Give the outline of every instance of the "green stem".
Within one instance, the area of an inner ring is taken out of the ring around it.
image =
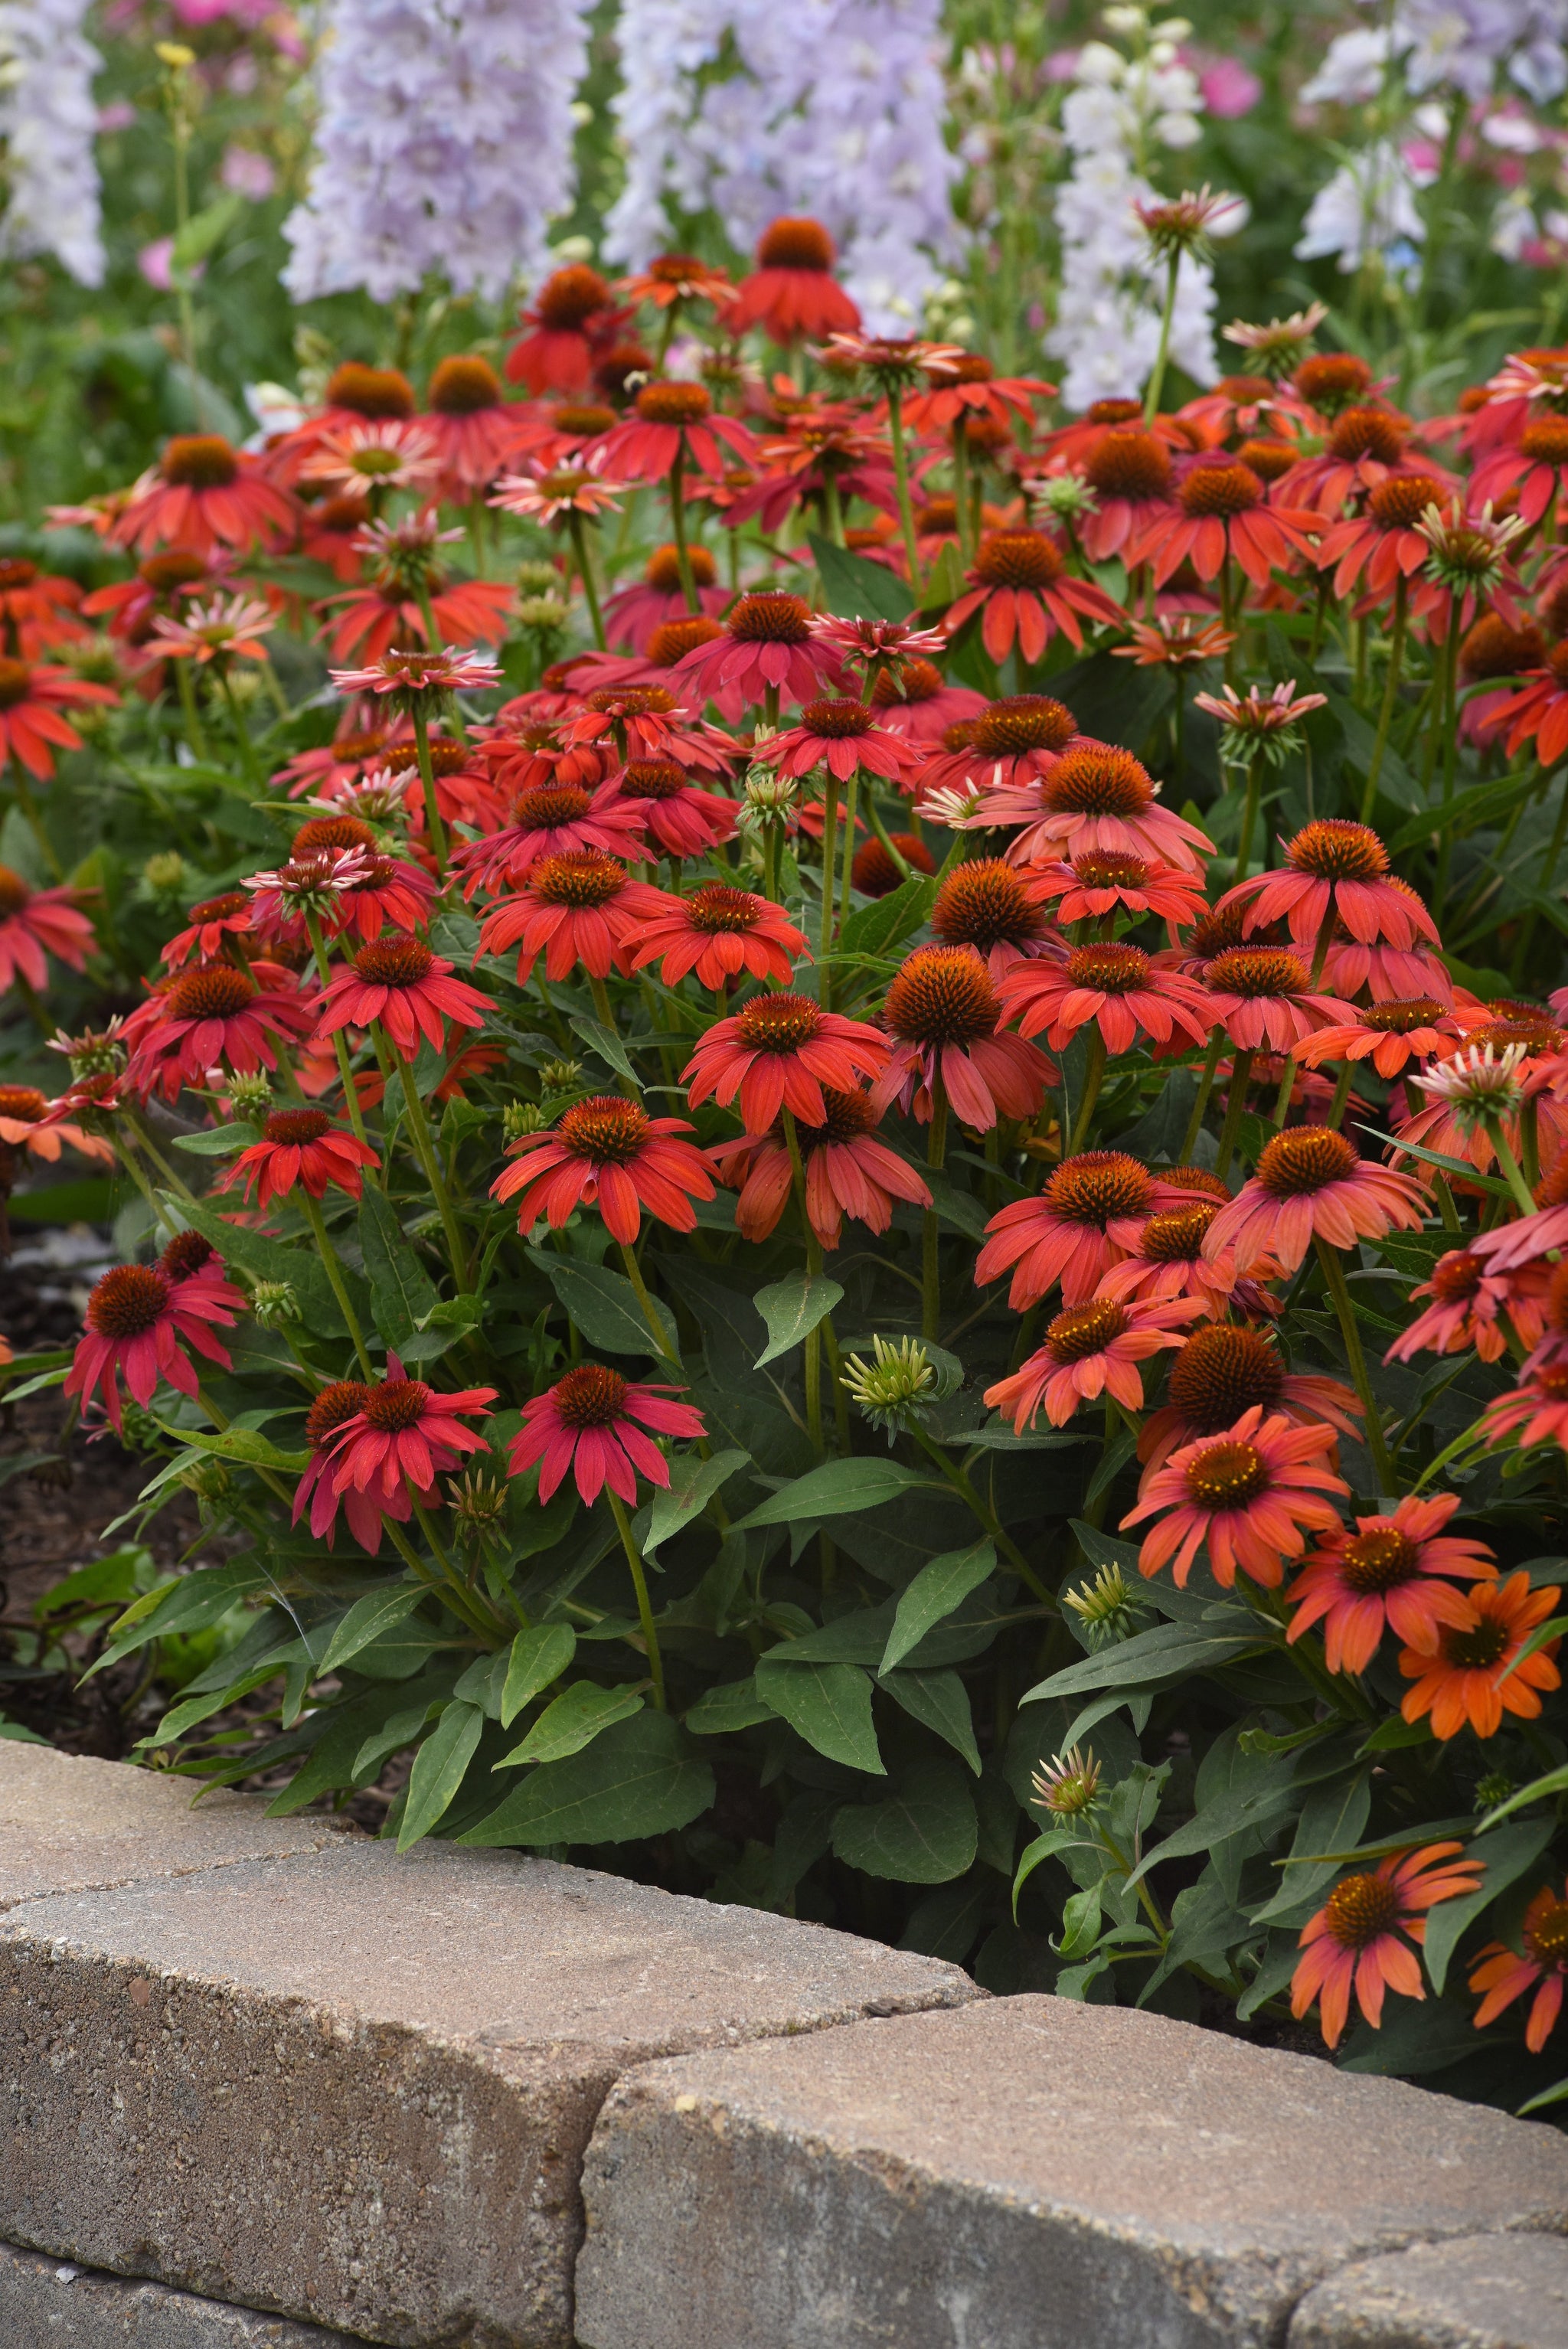
[[[636,1297],[639,1308],[661,1358],[684,1377],[684,1369],[677,1353],[674,1352],[648,1290],[634,1252],[629,1245],[622,1241],[618,1245],[628,1280]]]
[[[923,1216],[922,1252],[923,1336],[934,1341],[940,1335],[940,1283],[939,1220],[934,1206],[925,1210]],[[932,1114],[928,1138],[926,1164],[930,1171],[940,1172],[944,1166],[949,1107],[940,1075],[934,1072],[932,1079]]]
[[[603,652],[607,647],[606,639],[593,567],[588,548],[584,521],[581,513],[573,509],[569,514],[569,524],[592,630],[596,648]]]
[[[954,489],[955,522],[961,566],[967,568],[974,559],[975,549],[971,534],[967,450],[962,413],[953,428],[951,440]]]
[[[700,605],[687,543],[684,492],[684,479],[686,450],[684,433],[679,439],[668,481],[668,497],[678,573],[688,612],[695,616],[700,612]],[[586,556],[580,554],[586,581]],[[603,649],[603,636],[599,639]]]
[[[1264,754],[1259,750],[1249,763],[1243,813],[1234,867],[1233,882],[1238,885],[1247,877],[1253,833],[1255,827],[1260,800]]]
[[[831,773],[824,771],[825,791],[822,840],[821,892],[819,962],[819,1000],[823,1009],[830,1008],[830,958],[832,950],[839,784]]]
[[[396,1046],[393,1050],[404,1095],[410,1134],[433,1199],[439,1212],[455,1283],[459,1293],[470,1293],[471,1288],[465,1250],[452,1203],[442,1177],[429,1124],[418,1091],[411,1064],[396,1054]]]
[[[846,826],[841,855],[841,876],[840,891],[838,925],[841,935],[849,916],[855,842],[860,772],[858,766],[851,774],[846,788]]]
[[[1353,1382],[1363,1403],[1365,1438],[1377,1476],[1379,1495],[1391,1496],[1396,1491],[1395,1475],[1367,1369],[1344,1268],[1337,1251],[1320,1237],[1314,1241],[1326,1283],[1338,1319]]]
[[[616,1524],[632,1577],[653,1687],[655,1709],[664,1713],[667,1708],[663,1664],[643,1561],[624,1502],[607,1485],[604,1492]]]
[[[256,758],[253,740],[227,671],[214,663],[220,688],[227,709],[241,765],[246,781],[258,794],[265,787]]]
[[[1521,1214],[1527,1216],[1536,1213],[1536,1203],[1523,1172],[1509,1143],[1501,1119],[1493,1117],[1486,1121],[1486,1130],[1495,1150],[1500,1166]]]
[[[1297,1072],[1297,1065],[1293,1055],[1287,1050],[1284,1057],[1284,1065],[1271,1121],[1276,1132],[1284,1127]]]
[[[1441,714],[1439,725],[1442,740],[1443,781],[1442,794],[1436,828],[1439,836],[1439,854],[1433,888],[1432,911],[1439,923],[1442,923],[1452,855],[1457,750],[1457,677],[1460,640],[1457,608],[1451,616],[1448,637],[1444,647]]]
[[[444,1578],[421,1559],[398,1521],[383,1513],[382,1524],[395,1549],[421,1582],[440,1599],[489,1644],[495,1644],[494,1630],[480,1614],[463,1585]]]
[[[864,812],[872,830],[884,849],[898,873],[902,883],[911,877],[911,866],[888,833],[884,821],[876,806],[874,793],[868,792]]]
[[[1056,1600],[1014,1540],[1002,1526],[994,1510],[980,1495],[966,1473],[916,1423],[912,1425],[909,1432],[966,1504],[987,1534],[1036,1597],[1056,1610]]]
[[[901,526],[909,570],[911,590],[918,606],[921,592],[920,566],[903,429],[901,387],[890,386],[886,391],[890,439]]]
[[[1408,581],[1402,569],[1397,578],[1388,666],[1378,723],[1360,812],[1361,823],[1371,825],[1380,774],[1402,676],[1408,613]]]
[[[1208,1106],[1225,1036],[1224,1029],[1217,1026],[1213,1031],[1205,1059],[1198,1090],[1177,1163],[1183,1165],[1191,1164]]]
[[[1097,1023],[1088,1030],[1084,1086],[1068,1151],[1071,1155],[1086,1146],[1091,1119],[1099,1095],[1107,1063],[1104,1038]]]
[[[805,1245],[808,1275],[821,1271],[822,1253],[810,1218],[804,1165],[794,1113],[785,1105],[781,1111],[781,1121],[791,1165],[792,1183]],[[808,1432],[818,1459],[825,1456],[820,1390],[821,1351],[820,1323],[808,1332],[803,1343],[803,1386]]]
[[[435,853],[439,878],[444,884],[448,864],[448,843],[443,819],[439,810],[429,740],[428,717],[420,700],[411,698],[411,717],[415,733],[417,758],[424,798],[426,828]]]
[[[345,1032],[338,1029],[333,1038],[348,1119],[357,1142],[370,1148]],[[317,973],[324,989],[330,984],[331,969],[318,916],[306,912],[305,922]],[[381,1182],[381,1171],[378,1164],[375,1168],[366,1170],[373,1181]]]
[[[1159,344],[1145,398],[1144,416],[1145,428],[1150,428],[1158,415],[1168,362],[1181,253],[1179,246],[1167,258],[1167,279]]]
[[[350,1336],[365,1380],[374,1381],[375,1375],[361,1329],[347,1291],[341,1261],[328,1234],[320,1203],[301,1185],[299,1196],[319,1254]]]
[[[177,657],[173,663],[188,741],[195,756],[205,764],[209,760],[210,752],[199,709],[191,660]]]
[[[1254,1053],[1250,1049],[1233,1051],[1226,1109],[1219,1141],[1215,1172],[1222,1180],[1226,1177],[1234,1150],[1246,1097]]]
[[[1347,1060],[1341,1063],[1335,1092],[1326,1120],[1329,1129],[1337,1130],[1341,1123],[1354,1075],[1354,1063]]]

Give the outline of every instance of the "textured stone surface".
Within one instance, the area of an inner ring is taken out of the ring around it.
[[[128,1883],[143,1877],[177,1875],[241,1860],[319,1850],[342,1836],[344,1829],[323,1816],[268,1820],[263,1798],[223,1790],[208,1796],[193,1811],[191,1782],[9,1739],[0,1739],[0,1911],[40,1895]]]
[[[150,2282],[139,2282],[82,2269],[0,2245],[0,2340],[7,2349],[353,2349],[347,2335],[199,2298]]]
[[[1568,2243],[1557,2238],[1516,2233],[1477,2237],[1427,2246],[1354,2264],[1314,2290],[1298,2307],[1288,2333],[1289,2349],[1568,2349]]]
[[[1279,2344],[1295,2301],[1333,2268],[1371,2251],[1485,2228],[1568,2228],[1568,2143],[1556,2132],[1398,2083],[1345,2075],[1309,2058],[1257,2051],[1222,2035],[1135,2012],[1025,1996],[655,2065],[621,2082],[600,2116],[583,2174],[589,2232],[578,2268],[577,2331],[587,2349],[1215,2349]]]
[[[422,2349],[527,2349],[570,2340],[572,2263],[581,2238],[580,2162],[601,2101],[619,2071],[652,2057],[979,1995],[957,1969],[805,1924],[694,1900],[515,1854],[427,1846],[404,1857],[368,1839],[320,1852],[24,1903],[0,1923],[0,2236],[53,2253]]]

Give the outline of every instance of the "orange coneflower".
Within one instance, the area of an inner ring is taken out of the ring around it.
[[[743,280],[721,318],[726,332],[737,337],[757,326],[780,347],[858,329],[861,322],[859,307],[831,275],[836,257],[833,240],[820,222],[805,217],[780,217],[770,223],[757,243],[754,271]]]
[[[972,822],[987,827],[995,821],[1023,823],[1025,827],[1007,845],[1008,862],[1023,864],[1072,861],[1087,852],[1132,855],[1201,873],[1201,856],[1212,853],[1212,844],[1197,827],[1158,802],[1157,787],[1140,761],[1124,749],[1084,739],[1068,746],[1046,769],[1031,803],[1016,808],[1006,792],[993,792],[983,798]]]
[[[1148,953],[1130,942],[1103,939],[1078,946],[1063,956],[1052,953],[1004,972],[998,986],[1006,1018],[1016,1020],[1025,1039],[1044,1031],[1052,1049],[1064,1049],[1082,1028],[1096,1025],[1107,1052],[1115,1055],[1130,1050],[1141,1034],[1167,1045],[1179,1028],[1193,1044],[1205,1041],[1213,1018],[1202,988],[1175,970],[1158,967]]]
[[[716,882],[702,885],[685,896],[669,895],[640,923],[641,939],[631,966],[635,972],[662,958],[661,980],[669,988],[694,971],[702,987],[721,989],[743,973],[788,986],[797,957],[807,950],[806,937],[769,898],[727,884]]]
[[[363,1195],[363,1169],[380,1164],[375,1151],[349,1133],[335,1127],[326,1112],[310,1108],[284,1110],[268,1113],[261,1140],[240,1153],[215,1186],[222,1190],[242,1183],[248,1198],[264,1210],[274,1197],[286,1196],[299,1182],[313,1199],[321,1200],[329,1187],[337,1187],[356,1200]]]
[[[809,1124],[822,1125],[827,1114],[823,1090],[854,1092],[863,1077],[877,1077],[887,1062],[890,1048],[885,1035],[873,1027],[823,1009],[810,999],[789,993],[763,994],[704,1032],[682,1074],[694,1107],[711,1095],[726,1106],[738,1096],[741,1116],[748,1133],[767,1133],[783,1108]]]
[[[1466,1025],[1432,998],[1419,998],[1402,1001],[1382,1002],[1354,1009],[1346,1021],[1320,1028],[1294,1044],[1295,1056],[1311,1069],[1328,1061],[1370,1058],[1377,1074],[1387,1079],[1400,1074],[1409,1061],[1453,1052],[1465,1040]]]
[[[1038,1301],[1060,1280],[1064,1304],[1078,1304],[1092,1297],[1105,1270],[1136,1249],[1145,1224],[1158,1211],[1185,1205],[1182,1191],[1153,1176],[1136,1158],[1117,1151],[1088,1151],[1065,1158],[1050,1174],[1039,1195],[1009,1203],[990,1218],[975,1270],[975,1283],[983,1287],[1010,1268],[1014,1275],[1008,1301],[1016,1312]]]
[[[416,1059],[423,1037],[439,1051],[445,1045],[447,1022],[461,1028],[480,1028],[491,1007],[489,998],[453,976],[452,962],[436,956],[425,942],[401,933],[388,932],[361,947],[350,963],[333,977],[322,998],[316,1034],[327,1038],[347,1025],[366,1030],[377,1024],[404,1061]]]
[[[1204,585],[1218,577],[1231,561],[1259,588],[1266,587],[1274,568],[1288,569],[1295,556],[1310,552],[1312,542],[1323,526],[1321,517],[1308,509],[1269,503],[1264,483],[1248,466],[1225,454],[1198,457],[1179,481],[1172,502],[1156,507],[1122,549],[1122,558],[1130,566],[1150,562],[1156,586],[1163,586],[1187,561]]]
[[[36,990],[47,985],[46,953],[80,972],[96,936],[91,921],[78,909],[88,894],[67,886],[36,890],[13,868],[0,864],[0,994],[13,987],[18,975]]]
[[[1402,1716],[1410,1723],[1429,1715],[1434,1736],[1446,1743],[1469,1724],[1482,1740],[1497,1734],[1505,1713],[1532,1720],[1541,1713],[1541,1692],[1559,1688],[1562,1680],[1553,1659],[1562,1642],[1555,1638],[1520,1661],[1531,1635],[1555,1612],[1562,1591],[1553,1585],[1532,1589],[1528,1572],[1522,1569],[1504,1581],[1481,1581],[1470,1589],[1462,1619],[1442,1621],[1432,1651],[1407,1646],[1399,1657],[1399,1671],[1413,1683],[1401,1702]]]
[[[1208,962],[1202,979],[1207,1014],[1204,1025],[1222,1024],[1233,1043],[1243,1050],[1288,1050],[1304,1038],[1349,1015],[1350,1006],[1312,988],[1305,962],[1286,949],[1259,945],[1244,945],[1223,951]]]
[[[986,651],[1000,663],[1017,642],[1021,661],[1031,666],[1042,658],[1052,636],[1061,632],[1077,650],[1083,647],[1083,621],[1116,627],[1126,621],[1125,610],[1102,588],[1068,573],[1067,555],[1055,541],[1038,529],[1020,528],[989,532],[982,538],[974,564],[965,574],[970,589],[949,608],[943,626],[954,635],[974,613],[983,613],[981,635]]]
[[[618,860],[592,848],[546,855],[531,865],[520,894],[497,901],[481,925],[480,949],[483,954],[501,954],[519,944],[518,984],[526,984],[542,953],[548,981],[564,979],[579,963],[591,978],[603,980],[613,968],[626,975],[630,967],[630,952],[649,916],[665,909],[665,894],[632,878]]]
[[[578,394],[588,386],[597,355],[605,347],[625,313],[614,305],[610,285],[597,271],[578,263],[558,269],[544,281],[531,308],[522,311],[521,324],[531,330],[514,344],[504,364],[509,381],[522,381],[536,398],[548,389]]]
[[[47,780],[55,773],[55,750],[81,749],[82,738],[61,712],[73,708],[114,705],[119,698],[112,688],[74,676],[59,667],[0,656],[0,767],[13,758],[36,780]]]
[[[1433,1302],[1395,1340],[1385,1359],[1405,1361],[1419,1350],[1450,1353],[1473,1348],[1483,1361],[1497,1362],[1507,1350],[1510,1328],[1526,1349],[1534,1345],[1543,1327],[1542,1300],[1548,1280],[1544,1268],[1525,1264],[1505,1272],[1478,1249],[1462,1248],[1447,1251],[1434,1266],[1430,1279],[1410,1290],[1410,1303],[1429,1297]]]
[[[1482,1544],[1444,1532],[1462,1503],[1459,1495],[1403,1498],[1391,1513],[1357,1517],[1355,1534],[1339,1526],[1321,1542],[1284,1596],[1294,1610],[1286,1639],[1294,1644],[1314,1623],[1322,1623],[1328,1670],[1361,1673],[1371,1662],[1387,1628],[1410,1648],[1429,1655],[1436,1651],[1442,1624],[1466,1624],[1470,1602],[1443,1578],[1496,1578],[1493,1553]]]
[[[1085,849],[1069,861],[1032,867],[1028,875],[1031,895],[1043,904],[1057,898],[1056,917],[1064,924],[1099,918],[1120,910],[1136,915],[1153,914],[1166,922],[1186,926],[1207,910],[1201,880],[1189,869],[1119,852]]]
[[[941,885],[932,908],[929,926],[942,945],[971,947],[985,958],[993,982],[998,982],[1016,964],[1039,957],[1057,937],[1032,876],[1026,877],[1001,859],[981,859],[960,864]]]
[[[571,1469],[581,1498],[591,1506],[605,1485],[624,1503],[635,1506],[637,1476],[661,1488],[670,1485],[670,1464],[647,1433],[700,1439],[706,1432],[701,1413],[696,1407],[668,1399],[683,1390],[628,1381],[616,1370],[585,1361],[570,1370],[553,1386],[523,1405],[523,1425],[509,1447],[509,1471],[514,1477],[540,1465],[539,1499],[548,1502]]]
[[[1346,1876],[1304,1929],[1299,1940],[1304,1952],[1292,1979],[1292,2013],[1299,2020],[1318,2001],[1325,2044],[1336,2048],[1345,2029],[1353,1988],[1362,2013],[1373,2029],[1380,2026],[1386,1989],[1418,2000],[1426,1995],[1415,1948],[1425,1939],[1425,1911],[1439,1901],[1473,1891],[1482,1874],[1481,1861],[1452,1857],[1463,1848],[1459,1842],[1446,1841],[1387,1857],[1375,1869]]]
[[[903,1112],[926,1123],[934,1117],[939,1090],[963,1123],[985,1131],[995,1124],[998,1114],[1019,1119],[1034,1116],[1056,1072],[1037,1048],[1018,1037],[998,1031],[1004,1010],[985,963],[972,946],[920,947],[908,956],[888,988],[882,1017],[894,1040],[891,1059],[872,1087],[872,1100],[882,1108],[897,1099]]]
[[[435,369],[428,389],[429,411],[419,422],[434,442],[445,494],[460,502],[470,499],[485,489],[516,452],[523,422],[520,410],[504,400],[500,382],[487,361],[479,356],[459,355],[443,359]]]
[[[1367,943],[1384,939],[1407,951],[1422,939],[1439,943],[1433,918],[1412,889],[1393,884],[1387,848],[1369,827],[1347,819],[1321,818],[1305,824],[1285,846],[1284,866],[1241,882],[1219,901],[1222,907],[1244,902],[1246,932],[1285,919],[1295,944],[1313,949],[1335,916],[1355,939]]]
[[[188,551],[207,561],[219,545],[238,550],[259,545],[271,552],[294,535],[300,512],[293,497],[271,481],[258,460],[237,450],[218,434],[177,435],[167,442],[160,460],[139,477],[108,533],[115,543],[148,555],[160,543]]]
[[[1568,1902],[1549,1886],[1543,1886],[1532,1896],[1522,1921],[1522,1953],[1517,1953],[1501,1941],[1493,1941],[1480,1951],[1468,1982],[1471,1992],[1485,1994],[1473,2020],[1476,2029],[1484,2028],[1529,1989],[1537,1985],[1526,2025],[1526,2045],[1532,2054],[1540,2054],[1558,2020],[1563,2004],[1564,1975],[1568,1969]]]

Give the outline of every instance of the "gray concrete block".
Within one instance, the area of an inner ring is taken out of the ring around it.
[[[321,1852],[25,1903],[0,1924],[0,2236],[51,2253],[422,2349],[562,2349],[571,2337],[572,2268],[581,2237],[580,2161],[603,2096],[621,2070],[655,2057],[980,1995],[957,1968],[802,1923],[687,1899],[516,1854],[427,1845],[400,1859],[389,1845],[364,1840]]]
[[[7,2349],[353,2349],[347,2335],[181,2293],[155,2283],[121,2279],[0,2245],[0,2340]]]
[[[1288,2349],[1568,2349],[1568,2243],[1555,2237],[1513,2233],[1479,2236],[1419,2248],[1354,2264],[1314,2289],[1297,2307],[1288,2333]]]
[[[0,1911],[43,1895],[131,1882],[142,1877],[176,1875],[240,1860],[316,1851],[343,1836],[347,1826],[320,1816],[268,1820],[265,1798],[222,1789],[191,1808],[197,1789],[189,1780],[0,1738]]]
[[[1275,2349],[1295,2301],[1329,2271],[1367,2252],[1484,2228],[1568,2229],[1568,2141],[1548,2127],[1133,2011],[1023,1996],[653,2065],[621,2081],[599,2118],[583,2172],[588,2233],[578,2268],[577,2331],[585,2349]]]

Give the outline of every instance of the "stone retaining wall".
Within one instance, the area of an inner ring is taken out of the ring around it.
[[[705,1903],[520,1855],[426,1845],[407,1857],[317,1817],[269,1821],[258,1798],[220,1794],[191,1812],[184,1785],[0,1740],[0,2345],[15,2349],[344,2349],[353,2340],[419,2349],[1568,2349],[1568,2139],[1552,2128],[1143,2014],[1033,1996],[988,2000],[954,1967],[788,1920]]]

